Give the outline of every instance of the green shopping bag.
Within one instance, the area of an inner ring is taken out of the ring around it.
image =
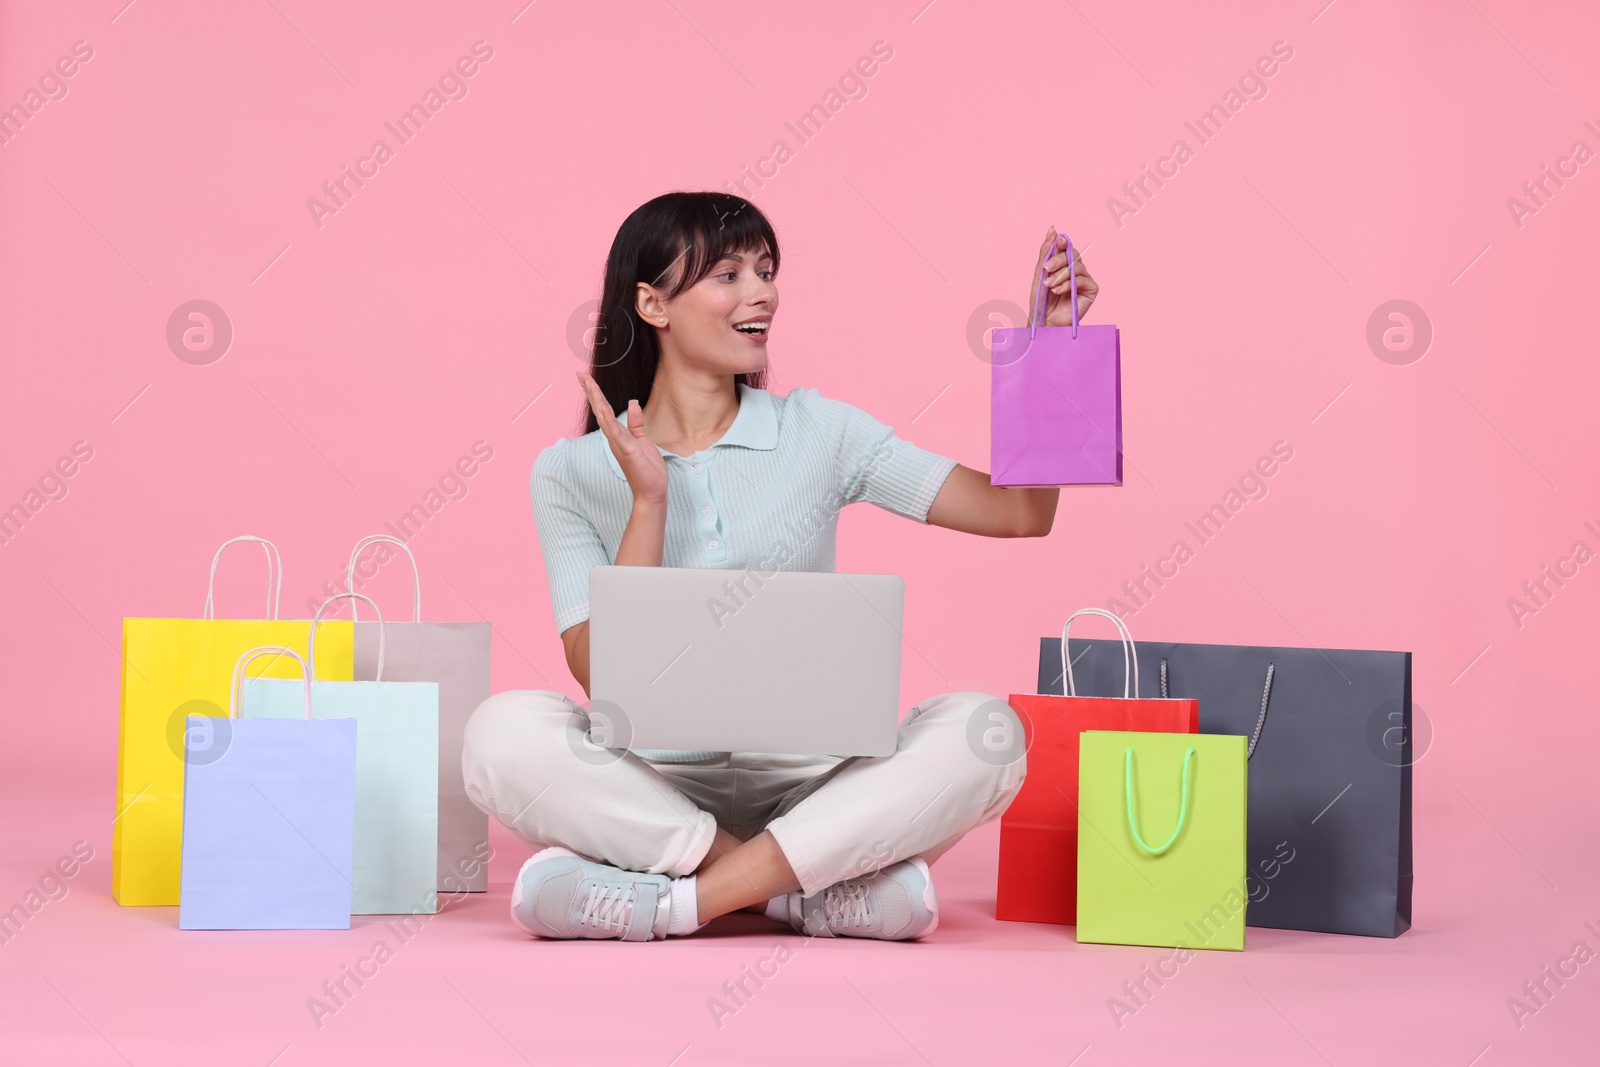
[[[1246,900],[1247,737],[1232,735],[1107,731],[1085,731],[1080,738],[1077,941],[1203,949],[1243,950]]]

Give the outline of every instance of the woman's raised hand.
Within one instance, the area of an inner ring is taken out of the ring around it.
[[[668,472],[664,457],[645,432],[641,407],[634,398],[628,402],[626,427],[619,423],[601,389],[589,373],[578,370],[578,378],[603,433],[633,492],[635,503],[666,504]]]
[[[1070,326],[1072,322],[1072,303],[1071,280],[1065,249],[1065,242],[1052,226],[1047,232],[1041,244],[1029,287],[1028,306],[1032,312],[1039,290],[1041,272],[1048,272],[1045,282],[1046,307],[1043,324],[1047,326]],[[1078,251],[1074,248],[1078,297],[1078,314],[1080,319],[1084,318],[1098,295],[1098,285],[1088,272]],[[1058,242],[1058,251],[1045,261],[1053,241]]]

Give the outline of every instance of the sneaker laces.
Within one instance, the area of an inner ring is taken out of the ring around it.
[[[841,926],[866,926],[868,919],[868,888],[865,880],[849,880],[830,887],[825,891],[824,904],[824,916],[829,929]]]
[[[609,931],[624,927],[631,919],[637,891],[637,883],[600,883],[591,887],[582,902],[579,918],[580,925],[591,925]]]

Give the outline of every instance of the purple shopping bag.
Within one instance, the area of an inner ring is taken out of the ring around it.
[[[993,329],[991,337],[991,484],[1001,486],[1122,485],[1122,458],[1119,331],[1115,325],[1080,325],[1072,244],[1067,237],[1073,313],[1071,327],[1042,326],[1045,301],[1043,270],[1029,326]],[[1053,239],[1046,261],[1056,252]]]
[[[262,646],[246,652],[235,664],[228,718],[189,714],[186,721],[184,801],[178,925],[180,930],[349,929],[351,916],[357,760],[357,719],[311,717],[311,681],[304,662],[294,650],[281,646]],[[240,691],[246,665],[257,656],[275,653],[293,658],[301,667],[303,716],[299,718],[239,718]]]

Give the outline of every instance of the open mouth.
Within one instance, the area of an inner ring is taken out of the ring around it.
[[[733,326],[734,330],[748,337],[754,341],[764,343],[767,338],[771,320],[767,321],[754,321],[737,324]]]

